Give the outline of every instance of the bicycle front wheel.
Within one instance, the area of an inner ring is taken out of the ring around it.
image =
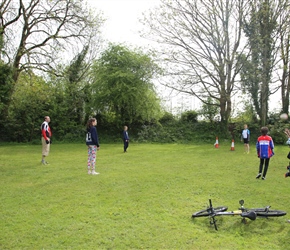
[[[211,215],[210,210],[211,209],[207,209],[205,210],[201,210],[192,214],[192,217],[205,217]],[[229,207],[221,206],[219,207],[217,207],[213,208],[214,213],[219,212],[223,212],[227,210],[228,208]]]
[[[257,208],[259,209],[251,209],[253,212],[254,210],[257,215],[257,216],[264,217],[276,217],[285,216],[287,213],[285,211],[277,210],[271,210],[265,211],[265,209],[261,208]]]

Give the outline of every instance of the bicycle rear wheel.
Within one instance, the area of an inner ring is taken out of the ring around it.
[[[254,212],[258,215],[256,216],[265,217],[276,217],[285,216],[287,213],[285,211],[277,210],[271,210],[265,211],[265,209],[263,208],[258,208],[256,209],[251,209],[251,211],[256,211]]]
[[[211,215],[210,209],[204,209],[206,210],[201,210],[192,214],[192,217],[205,217]],[[216,212],[223,212],[227,210],[229,208],[225,206],[219,206],[221,207],[217,207],[213,208],[213,211]]]

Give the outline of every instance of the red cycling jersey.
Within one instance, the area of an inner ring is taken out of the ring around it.
[[[41,126],[41,129],[42,135],[46,141],[47,140],[49,139],[47,138],[51,138],[52,134],[50,128],[48,124],[48,122],[44,121]]]

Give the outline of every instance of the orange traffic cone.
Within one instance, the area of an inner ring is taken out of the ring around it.
[[[216,147],[214,148],[219,148],[218,137],[216,137],[216,141],[214,145]]]
[[[236,150],[234,148],[234,139],[232,139],[231,147],[231,151],[232,151]]]

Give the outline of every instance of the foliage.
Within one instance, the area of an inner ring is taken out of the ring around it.
[[[197,122],[198,113],[197,112],[192,110],[193,111],[187,111],[182,113],[181,116],[181,121],[186,122],[193,122],[193,123]]]
[[[110,119],[114,126],[121,127],[125,124],[129,125],[134,124],[144,124],[144,122],[151,122],[159,118],[161,113],[160,107],[160,103],[151,81],[158,69],[149,56],[137,51],[132,51],[125,47],[120,45],[115,45],[111,44],[109,48],[102,54],[100,59],[95,64],[93,69],[94,79],[93,87],[94,93],[94,97],[93,106],[96,107],[95,112],[100,114],[108,120]]]
[[[44,81],[41,77],[36,76],[32,74],[21,74],[11,99],[11,104],[9,110],[9,115],[6,119],[5,128],[6,133],[1,137],[5,140],[23,142],[27,142],[40,137],[40,126],[42,122],[44,117],[51,107],[51,92],[48,86],[45,86]]]
[[[79,0],[74,1],[68,0],[48,1],[44,4],[37,0],[23,1],[5,1],[0,6],[0,19],[1,23],[0,32],[0,112],[0,123],[1,132],[0,139],[6,141],[31,142],[40,138],[39,128],[44,115],[50,115],[52,119],[51,126],[53,130],[54,138],[61,140],[65,139],[72,141],[79,140],[83,133],[84,122],[90,113],[87,103],[90,98],[87,84],[83,84],[88,80],[85,74],[100,47],[96,45],[100,42],[99,28],[103,21],[101,16],[88,9],[86,4]],[[75,57],[70,65],[66,66],[67,61]]]
[[[221,123],[217,122],[210,123],[208,122],[193,122],[190,120],[188,121],[181,119],[175,121],[160,123],[162,124],[144,125],[138,133],[137,141],[142,142],[148,142],[171,143],[176,142],[181,143],[204,142],[213,142],[217,136],[223,139],[229,140],[230,138],[229,133],[224,133]]]
[[[243,105],[243,107],[239,110],[237,111],[237,115],[231,117],[231,121],[237,122],[252,123],[258,124],[259,122],[257,118],[257,117],[256,113],[254,109],[251,101],[247,99],[245,99],[241,106]]]
[[[160,123],[162,124],[171,123],[169,122],[174,122],[176,120],[173,114],[168,112],[165,112],[161,118],[159,120]]]
[[[66,114],[69,118],[71,122],[75,122],[77,124],[85,124],[86,122],[85,106],[91,98],[91,93],[89,93],[89,85],[86,80],[89,78],[85,77],[89,70],[88,64],[84,61],[88,52],[89,46],[85,46],[85,47],[72,61],[65,71],[64,75],[65,95],[64,103],[67,107],[67,114]]]
[[[270,130],[269,136],[270,135],[273,139],[273,140],[275,143],[276,144],[285,145],[288,138],[287,137],[284,133],[284,131],[286,127],[282,126],[283,127],[277,126],[269,126]]]
[[[105,86],[106,92],[111,90],[113,92],[108,96],[91,84],[90,75],[87,71],[90,67],[85,61],[88,47],[86,48],[66,67],[60,66],[59,71],[63,77],[57,77],[52,74],[46,79],[36,75],[31,72],[27,73],[21,73],[13,94],[10,98],[6,98],[8,95],[7,90],[3,88],[8,86],[9,81],[5,78],[5,74],[1,75],[5,84],[2,89],[4,98],[1,102],[1,109],[5,104],[5,100],[10,103],[9,114],[7,105],[7,115],[3,120],[4,122],[2,127],[5,132],[1,134],[1,139],[5,141],[32,142],[41,136],[39,129],[45,115],[49,115],[51,119],[50,125],[52,129],[54,139],[59,141],[63,140],[72,142],[84,140],[84,130],[87,119],[93,115],[99,119],[98,127],[102,133],[103,131],[106,138],[115,138],[125,123],[130,126],[130,131],[137,131],[142,124],[151,124],[156,123],[161,115],[161,109],[159,100],[150,80],[154,75],[156,69],[150,58],[142,53],[132,52],[125,48],[122,48],[117,46],[121,55],[120,62],[124,59],[125,64],[119,70],[115,71],[116,61],[112,59],[111,71],[113,70],[109,76],[114,78],[115,74],[123,77],[119,83],[117,80],[115,89],[109,86]],[[111,111],[107,109],[108,107],[99,105],[101,101],[100,96],[106,101],[112,102]],[[112,51],[113,58],[119,54]],[[106,76],[105,68],[109,65],[103,66],[103,72]],[[95,72],[98,77],[102,70]],[[123,114],[118,112],[123,109]],[[114,85],[114,81],[109,83]]]
[[[289,203],[287,198],[281,198],[281,194],[287,194],[289,189],[289,179],[284,177],[288,163],[287,155],[290,150],[285,146],[278,146],[268,171],[266,181],[255,179],[260,164],[252,147],[249,155],[243,155],[243,143],[236,144],[235,151],[230,151],[230,145],[222,142],[219,149],[214,148],[212,144],[130,144],[127,154],[122,153],[122,144],[101,144],[101,148],[98,152],[97,170],[101,174],[97,176],[89,176],[86,169],[87,149],[83,144],[74,144],[52,145],[51,153],[48,157],[50,164],[45,166],[40,165],[41,155],[41,146],[15,145],[0,145],[0,158],[1,185],[0,194],[0,226],[1,230],[0,249],[184,249],[234,249],[238,250],[275,249],[288,249],[289,226],[287,222],[289,215],[277,218],[259,219],[242,224],[240,216],[217,217],[217,223],[219,231],[215,231],[208,218],[191,218],[191,214],[207,207],[208,199],[212,200],[214,206],[228,206],[228,210],[236,210],[239,206],[238,200],[244,199],[246,207],[250,208],[271,205],[271,209],[284,210],[289,214]]]
[[[8,114],[8,110],[11,99],[12,91],[14,87],[14,83],[12,78],[13,70],[8,64],[5,64],[0,61],[0,128],[3,128],[6,119]]]
[[[275,65],[275,59],[278,52],[276,47],[275,38],[280,27],[278,25],[278,20],[283,21],[284,9],[286,10],[289,4],[288,0],[284,1],[268,1],[260,0],[258,1],[254,1],[250,3],[250,14],[244,18],[244,30],[249,42],[250,56],[247,55],[243,57],[244,65],[241,76],[243,85],[251,97],[255,110],[259,117],[262,125],[266,125],[268,114],[268,106],[269,96],[272,94],[271,89],[276,89],[273,87],[271,88],[272,82],[272,72]]]
[[[202,106],[199,112],[200,114],[201,115],[211,122],[213,122],[215,117],[218,115],[218,103],[215,103],[213,99],[209,97],[208,97],[206,102],[202,104]]]
[[[84,125],[74,120],[72,116],[69,115],[70,106],[65,103],[70,103],[66,97],[64,87],[61,82],[54,81],[54,83],[50,82],[45,82],[44,79],[31,73],[27,74],[22,73],[19,78],[17,85],[11,99],[9,114],[5,119],[4,128],[5,133],[1,133],[1,139],[5,141],[30,142],[37,140],[40,142],[40,126],[43,121],[43,117],[48,114],[51,118],[51,124],[50,124],[53,134],[53,140],[79,141],[79,139],[84,137]]]
[[[289,65],[290,57],[290,33],[289,16],[288,7],[286,7],[279,13],[281,17],[277,20],[278,24],[278,35],[280,42],[279,46],[280,51],[279,56],[281,60],[278,61],[279,65],[279,69],[281,69],[282,73],[280,74],[281,90],[281,97],[282,107],[281,109],[282,113],[289,113],[289,101],[290,83],[289,79],[290,69]],[[289,0],[284,0],[285,5],[289,5]]]

